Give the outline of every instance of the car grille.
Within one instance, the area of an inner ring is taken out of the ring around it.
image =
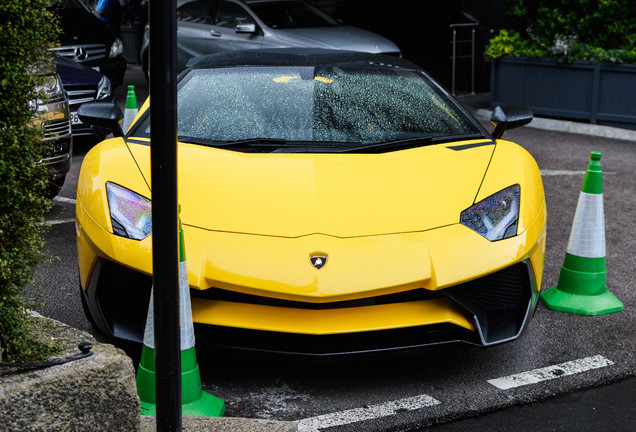
[[[71,127],[70,120],[67,118],[63,119],[46,121],[42,123],[44,141],[54,140],[67,135],[71,134]]]
[[[310,335],[241,329],[193,323],[197,340],[197,349],[210,349],[217,354],[221,351],[242,351],[254,355],[266,352],[268,357],[279,354],[318,359],[333,356],[344,358],[364,353],[365,356],[376,355],[388,355],[420,350],[446,344],[459,343],[480,346],[479,339],[472,331],[447,323],[405,328],[352,333],[321,335]]]
[[[50,49],[54,52],[63,57],[71,58],[77,62],[82,63],[89,62],[102,59],[106,57],[106,44],[85,44],[83,45],[70,45]]]
[[[494,311],[506,309],[518,305],[520,301],[526,297],[526,293],[524,289],[524,273],[522,268],[517,265],[459,286],[453,289],[461,292],[467,298],[487,311]]]
[[[64,87],[68,95],[69,103],[71,112],[75,112],[81,104],[95,101],[97,93],[97,90],[95,86],[83,86],[65,85]]]
[[[94,281],[97,285],[95,294],[101,311],[111,333],[116,337],[141,342],[143,338],[146,319],[148,312],[149,302],[152,286],[152,277],[135,271],[107,260],[99,259],[95,266],[96,271],[93,275],[99,277]]]
[[[320,303],[302,302],[276,299],[276,298],[252,295],[213,288],[205,290],[190,289],[191,297],[212,300],[216,300],[257,305],[281,307],[295,309],[308,309],[319,310],[349,308],[358,307],[428,300],[443,297],[439,293],[423,289],[414,290],[393,294],[379,296],[367,297],[352,300]]]
[[[424,300],[445,296],[474,316],[478,332],[471,331],[449,323],[396,329],[329,335],[305,335],[232,328],[194,323],[196,333],[204,345],[260,352],[274,352],[314,356],[344,355],[366,352],[408,351],[441,344],[460,342],[477,345],[490,345],[511,340],[519,336],[536,304],[538,297],[531,265],[527,260],[482,278],[434,292],[423,289],[417,289],[406,292],[346,301],[319,303],[299,302],[245,294],[214,288],[203,290],[190,289],[191,297],[195,298],[305,309],[332,309]],[[99,259],[91,283],[96,283],[96,298],[109,330],[115,337],[142,342],[153,278],[105,259]]]
[[[524,261],[484,277],[442,290],[449,298],[473,314],[477,322],[484,346],[502,342],[516,338],[520,333],[524,326],[533,302],[536,302],[537,293],[535,286],[532,270],[529,261]]]

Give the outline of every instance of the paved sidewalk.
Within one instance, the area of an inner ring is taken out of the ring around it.
[[[298,432],[297,422],[288,422],[257,419],[248,419],[225,417],[218,418],[198,417],[182,417],[182,428],[183,432]],[[156,432],[156,417],[142,416],[141,421],[141,432]]]

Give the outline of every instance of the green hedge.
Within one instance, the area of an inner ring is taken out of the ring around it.
[[[25,312],[26,303],[23,297],[23,289],[32,279],[32,273],[36,264],[42,261],[43,227],[39,224],[50,205],[46,198],[47,176],[46,168],[35,164],[44,154],[41,129],[34,127],[34,113],[29,106],[29,101],[44,97],[35,90],[44,82],[40,73],[50,66],[50,59],[46,51],[56,43],[58,28],[57,18],[45,8],[50,4],[50,0],[1,0],[0,5],[0,99],[0,344],[3,350],[3,361],[32,361],[48,354],[46,349],[31,341],[30,321]]]
[[[636,64],[636,2],[629,0],[509,0],[506,12],[509,19],[509,28],[500,31],[498,35],[491,39],[485,53],[486,59],[492,61],[504,55],[535,58],[547,58],[567,62],[578,60],[598,62],[627,63]]]

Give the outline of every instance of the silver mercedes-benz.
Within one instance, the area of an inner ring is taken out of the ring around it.
[[[231,50],[260,49],[299,47],[319,48],[378,53],[401,56],[401,52],[398,46],[386,38],[366,30],[345,24],[330,16],[325,12],[301,0],[178,0],[177,5],[177,67],[179,71],[183,70],[191,58],[213,53]],[[148,61],[148,39],[146,35],[141,54],[143,68],[147,73]]]

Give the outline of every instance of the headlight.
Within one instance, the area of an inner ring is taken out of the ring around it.
[[[499,240],[515,236],[517,233],[517,228],[519,215],[520,189],[520,185],[514,185],[496,193],[465,210],[461,214],[460,223],[480,234],[487,239],[491,241]]]
[[[36,92],[40,95],[44,95],[47,101],[44,101],[38,97],[37,101],[30,101],[29,105],[34,111],[37,105],[41,105],[45,103],[54,102],[60,101],[64,99],[64,92],[61,80],[57,74],[53,75],[47,76],[44,79],[44,83],[36,88]]]
[[[106,182],[106,188],[111,219],[114,234],[124,237],[137,240],[142,240],[152,233],[152,225],[151,202],[150,200],[138,194],[111,182]]]
[[[105,75],[100,81],[98,85],[97,91],[97,95],[96,100],[101,100],[106,98],[110,96],[112,91],[111,82]]]
[[[119,55],[123,54],[124,50],[123,43],[121,39],[117,38],[113,43],[111,46],[109,56],[111,58],[116,57]]]

